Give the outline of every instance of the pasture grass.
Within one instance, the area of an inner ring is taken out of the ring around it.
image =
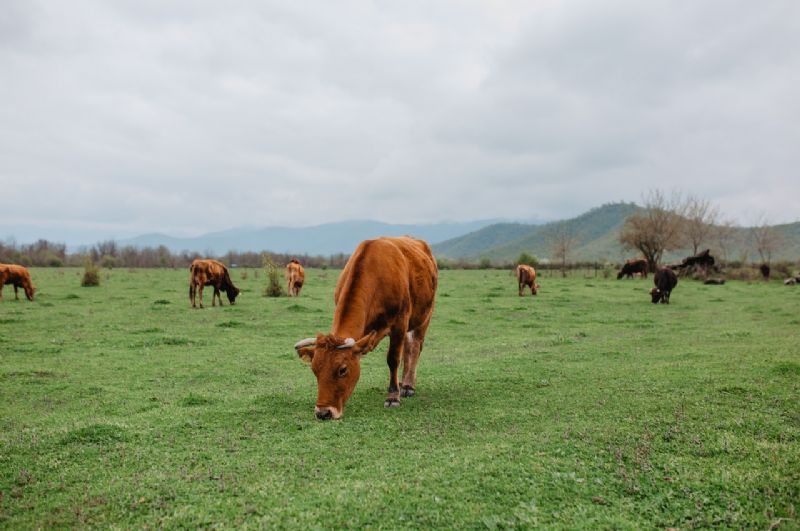
[[[797,528],[800,497],[800,404],[799,289],[764,282],[706,286],[682,279],[668,306],[649,303],[650,281],[576,277],[544,277],[538,297],[518,297],[513,276],[503,271],[442,271],[435,314],[419,366],[418,395],[392,410],[382,408],[388,377],[385,361],[386,341],[363,361],[361,379],[341,421],[319,422],[312,416],[317,387],[313,374],[293,353],[293,342],[330,328],[336,271],[311,270],[299,299],[261,297],[265,281],[233,269],[233,281],[244,290],[236,306],[210,307],[211,290],[206,290],[206,310],[189,309],[187,270],[103,270],[100,288],[82,288],[78,269],[33,269],[37,302],[15,301],[8,287],[0,307],[0,528],[83,527],[469,528],[492,529],[543,527],[664,528],[672,527]]]

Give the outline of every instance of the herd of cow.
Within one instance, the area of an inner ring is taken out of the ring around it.
[[[335,307],[331,332],[300,340],[294,347],[299,357],[310,365],[318,383],[318,395],[315,408],[316,417],[323,420],[340,418],[360,376],[360,360],[388,336],[390,341],[387,356],[389,383],[385,407],[400,406],[400,398],[414,396],[416,387],[416,368],[433,311],[435,294],[438,282],[438,268],[427,242],[409,237],[385,237],[362,242],[349,259],[338,279],[334,293]],[[189,294],[192,307],[196,307],[197,295],[203,308],[203,287],[213,286],[212,307],[218,302],[222,305],[221,291],[225,292],[230,304],[234,304],[241,290],[235,286],[225,265],[215,260],[197,259],[190,266]],[[654,287],[650,291],[653,303],[669,303],[671,292],[677,284],[677,276],[673,269],[708,262],[710,256],[686,258],[682,264],[658,268],[654,275]],[[0,264],[0,301],[3,285],[12,284],[18,300],[18,288],[24,289],[27,298],[33,302],[35,290],[29,272],[22,266]],[[299,296],[305,280],[304,268],[294,258],[286,267],[287,291],[289,296]],[[527,287],[534,296],[540,287],[533,267],[521,264],[515,270],[520,297]],[[648,261],[641,259],[626,261],[617,277],[640,275],[646,279],[648,272]],[[401,378],[397,375],[401,359],[403,365]]]

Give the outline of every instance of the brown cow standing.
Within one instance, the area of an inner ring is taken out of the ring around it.
[[[33,301],[36,289],[32,282],[30,274],[26,268],[22,266],[10,264],[0,264],[0,302],[2,299],[2,289],[4,285],[12,284],[14,286],[15,300],[19,300],[18,292],[18,288],[23,288],[26,296],[29,301]]]
[[[677,277],[673,270],[667,267],[660,267],[654,274],[654,281],[655,287],[650,290],[651,302],[655,304],[660,303],[669,304],[671,292],[676,286],[678,282]]]
[[[533,296],[537,295],[537,291],[540,287],[540,285],[536,283],[536,271],[532,266],[521,264],[516,267],[516,275],[518,282],[519,296],[522,296],[526,286],[531,289],[531,295]]]
[[[305,274],[304,273],[304,269],[297,259],[292,258],[286,267],[287,287],[287,292],[290,297],[299,295],[304,283]]]
[[[299,357],[310,364],[319,384],[315,412],[316,418],[323,420],[340,418],[359,378],[361,357],[374,349],[386,335],[390,337],[387,359],[390,374],[388,392],[385,407],[400,406],[400,396],[409,397],[415,394],[416,368],[433,311],[435,294],[438,282],[438,269],[427,242],[408,237],[369,239],[361,243],[348,261],[338,280],[334,295],[335,308],[331,333],[299,341],[295,346]],[[398,381],[398,371],[401,355],[403,360],[402,385]]]
[[[619,280],[624,276],[631,279],[637,273],[641,274],[642,278],[647,278],[648,270],[648,262],[644,259],[628,259],[626,262],[618,273],[617,279]]]
[[[217,297],[221,307],[223,304],[220,294],[220,290],[225,290],[228,298],[231,305],[235,304],[236,297],[240,294],[240,290],[234,286],[227,269],[221,262],[209,259],[195,259],[190,266],[189,293],[192,307],[195,308],[196,295],[199,287],[200,308],[203,308],[203,290],[205,285],[210,285],[214,287],[214,292],[212,296],[212,306],[216,305]]]

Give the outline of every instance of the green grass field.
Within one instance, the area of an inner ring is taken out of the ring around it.
[[[361,379],[341,421],[315,421],[316,378],[291,349],[295,341],[330,328],[336,271],[310,270],[300,299],[261,297],[265,274],[233,270],[233,279],[244,291],[236,307],[211,308],[207,289],[205,311],[188,308],[188,270],[103,270],[100,288],[81,288],[79,270],[34,269],[38,300],[15,302],[9,286],[0,305],[0,528],[68,526],[128,527],[457,528],[601,527],[605,528],[800,527],[800,289],[762,283],[709,286],[681,280],[669,306],[650,304],[647,292],[653,281],[543,277],[539,297],[517,297],[515,279],[503,271],[442,271],[433,321],[419,365],[418,394],[391,411],[383,408],[388,376],[385,359],[386,342],[363,360]]]

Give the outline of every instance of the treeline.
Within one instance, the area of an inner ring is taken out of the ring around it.
[[[90,247],[83,247],[72,253],[68,252],[65,244],[40,240],[31,244],[17,244],[13,242],[0,242],[0,263],[13,263],[25,266],[46,267],[83,266],[88,259],[98,266],[106,268],[122,267],[131,268],[151,268],[156,267],[187,268],[195,258],[216,258],[230,266],[243,267],[262,267],[266,259],[278,264],[285,264],[292,258],[297,258],[304,266],[342,268],[350,255],[340,253],[326,257],[265,252],[242,252],[230,251],[220,256],[186,251],[174,253],[164,246],[148,247],[119,246],[114,240],[100,242]]]

